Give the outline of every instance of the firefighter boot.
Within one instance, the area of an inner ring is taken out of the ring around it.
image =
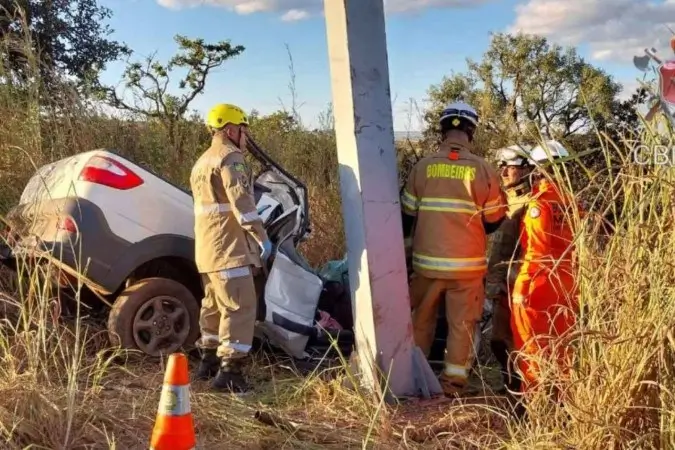
[[[216,375],[219,365],[220,361],[216,354],[216,349],[200,349],[201,359],[195,377],[198,380],[206,380]]]
[[[243,393],[249,391],[250,387],[243,376],[242,370],[243,360],[238,358],[239,359],[222,359],[218,372],[212,382],[212,387],[217,390],[227,391],[234,393]]]
[[[469,386],[468,381],[460,377],[452,376],[447,375],[445,372],[442,372],[439,378],[439,381],[442,389],[445,396],[450,398],[459,397],[467,395],[471,395],[475,393],[475,389]]]

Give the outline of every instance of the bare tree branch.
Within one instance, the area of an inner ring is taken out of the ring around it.
[[[234,46],[228,41],[222,41],[215,44],[206,44],[203,39],[191,39],[178,34],[175,39],[180,49],[165,65],[156,60],[156,54],[146,57],[144,64],[137,62],[129,63],[122,77],[124,83],[138,101],[136,105],[131,104],[118,94],[115,87],[107,86],[98,86],[97,90],[100,97],[113,107],[131,112],[147,119],[158,120],[168,131],[170,143],[174,148],[178,155],[182,155],[182,144],[184,139],[176,133],[180,125],[185,119],[185,115],[194,99],[204,91],[209,74],[226,61],[239,55],[245,50],[243,46]],[[186,75],[178,81],[175,91],[183,93],[179,94],[170,93],[171,73],[181,69],[187,69]]]

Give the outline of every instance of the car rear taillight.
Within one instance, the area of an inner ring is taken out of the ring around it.
[[[79,175],[79,180],[98,184],[121,190],[130,190],[143,184],[143,180],[138,175],[122,164],[110,158],[103,156],[94,156],[89,159]]]

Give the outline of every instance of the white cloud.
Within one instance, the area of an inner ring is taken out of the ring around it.
[[[199,6],[212,6],[221,7],[239,14],[244,15],[260,12],[271,12],[281,14],[281,19],[285,21],[293,21],[302,20],[323,13],[323,0],[157,0],[159,5],[172,9],[189,8]],[[477,6],[495,0],[384,0],[386,11],[390,13],[399,13],[425,9],[434,7],[439,8],[452,8]]]
[[[669,41],[671,34],[666,25],[675,29],[675,0],[528,0],[516,7],[516,19],[508,31],[529,33],[544,35],[559,43],[566,45],[588,44],[593,59],[623,62],[631,60],[634,55],[642,55],[644,48],[656,48],[662,56],[672,57],[672,52],[669,48]]]
[[[305,10],[291,9],[284,14],[281,18],[282,20],[287,22],[296,21],[302,20],[308,18],[310,14]]]

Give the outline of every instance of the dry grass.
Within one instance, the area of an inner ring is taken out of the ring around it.
[[[106,334],[85,316],[63,321],[57,316],[47,296],[12,303],[12,298],[3,298],[9,303],[0,333],[0,357],[2,361],[0,377],[0,438],[4,440],[3,448],[116,448],[133,449],[147,448],[159,399],[164,369],[162,362],[134,358],[134,363],[124,364],[123,353],[110,349]],[[245,397],[236,397],[212,392],[206,382],[193,382],[191,399],[199,445],[211,449],[246,448],[353,448],[365,445],[381,448],[428,448],[429,444],[444,446],[451,442],[474,448],[486,448],[486,444],[500,442],[496,430],[505,431],[506,416],[498,401],[487,397],[457,402],[416,402],[378,411],[378,405],[366,399],[366,393],[348,390],[342,386],[351,375],[340,365],[317,369],[309,374],[296,368],[293,363],[259,349],[248,372],[256,387],[255,392]]]
[[[614,176],[581,181],[588,191],[599,193],[590,213],[582,220],[577,217],[582,320],[567,341],[577,350],[571,377],[564,381],[547,361],[541,361],[548,380],[565,393],[566,404],[556,406],[541,392],[528,405],[530,421],[520,423],[510,419],[503,399],[487,396],[442,403],[415,403],[383,408],[341,384],[350,374],[344,369],[328,380],[315,374],[301,377],[259,353],[250,375],[256,379],[257,392],[244,400],[211,393],[203,383],[192,385],[192,403],[200,446],[211,449],[248,448],[577,448],[675,448],[675,358],[675,293],[673,169],[635,166],[629,159],[630,144],[607,142],[604,154],[625,159],[611,170]],[[4,272],[0,277],[2,322],[0,328],[0,436],[2,448],[134,449],[147,448],[159,396],[163,367],[155,362],[121,363],[119,352],[109,348],[108,339],[84,308],[76,312],[75,320],[61,318],[52,298],[31,273],[18,278]],[[184,185],[188,169],[208,141],[199,122],[185,128],[188,153],[182,162],[163,152],[167,142],[158,124],[110,118],[86,107],[64,87],[64,97],[73,101],[59,106],[39,99],[39,84],[19,87],[4,80],[0,87],[0,205],[3,211],[13,205],[35,167],[61,157],[98,147],[111,147]],[[344,248],[334,144],[331,131],[310,132],[297,125],[280,124],[279,117],[259,118],[253,128],[258,141],[310,187],[314,236],[301,248],[314,265],[343,256]],[[597,236],[597,213],[617,206],[614,234]],[[656,141],[655,132],[647,129],[641,139],[648,144]]]

